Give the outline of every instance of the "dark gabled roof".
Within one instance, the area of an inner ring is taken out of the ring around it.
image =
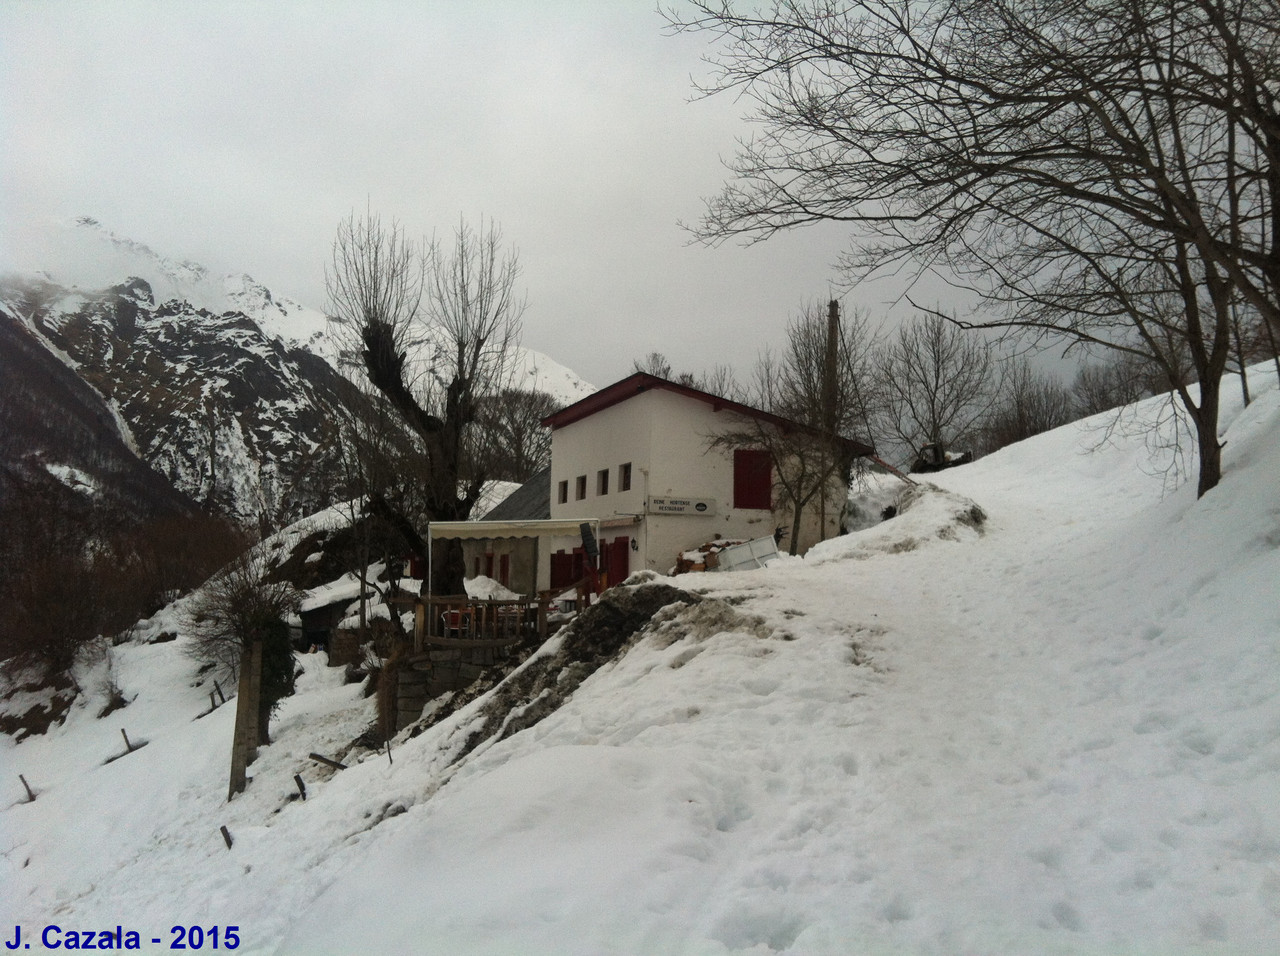
[[[685,385],[677,383],[643,372],[638,372],[550,415],[540,423],[544,426],[554,429],[566,426],[653,389],[663,389],[706,403],[716,411],[729,411],[742,416],[772,424],[785,432],[800,431],[818,434],[817,430],[802,423]],[[851,439],[838,438],[856,456],[875,454],[872,447]]]
[[[551,487],[550,467],[537,473],[486,514],[481,521],[516,521],[549,519]]]

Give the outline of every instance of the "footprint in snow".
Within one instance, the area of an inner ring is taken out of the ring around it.
[[[1072,932],[1080,932],[1083,928],[1083,922],[1077,910],[1065,901],[1061,901],[1053,906],[1052,913],[1055,921],[1063,928]]]

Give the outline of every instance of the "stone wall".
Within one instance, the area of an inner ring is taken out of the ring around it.
[[[410,656],[403,661],[398,672],[396,711],[396,731],[402,729],[420,717],[427,702],[443,693],[463,689],[476,681],[488,669],[506,656],[506,649],[492,647],[462,648],[428,647],[423,653]]]

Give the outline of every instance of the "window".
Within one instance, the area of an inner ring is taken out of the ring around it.
[[[771,460],[768,452],[764,450],[746,449],[736,449],[734,453],[734,507],[746,509],[769,509],[771,505]]]
[[[619,465],[618,472],[618,490],[622,492],[631,490],[631,463],[627,462]]]
[[[577,477],[575,481],[575,500],[584,500],[586,497],[587,479],[585,475]]]
[[[568,480],[561,480],[558,485],[558,503],[563,504],[567,503],[568,499]]]
[[[597,474],[596,491],[596,495],[603,496],[609,494],[609,478],[610,472],[608,468],[599,470]]]

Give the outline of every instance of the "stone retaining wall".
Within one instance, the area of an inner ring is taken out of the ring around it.
[[[507,654],[503,648],[458,648],[428,647],[424,652],[410,657],[402,662],[398,672],[396,711],[396,731],[402,729],[420,717],[427,702],[443,693],[463,689],[477,680],[488,669]]]

